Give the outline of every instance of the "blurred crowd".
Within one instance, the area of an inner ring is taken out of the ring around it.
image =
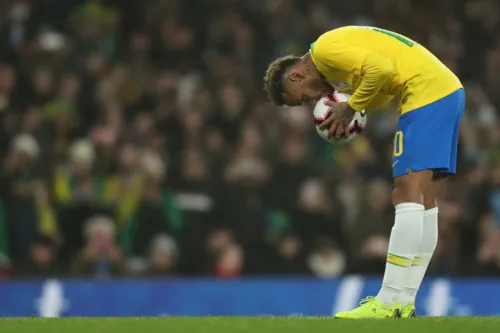
[[[500,275],[500,2],[493,0],[141,0],[2,0],[0,7],[0,275],[7,278],[61,276],[87,277],[204,275],[231,278],[246,275],[312,275],[327,278],[351,273],[382,274],[393,216],[391,178],[392,133],[398,117],[394,111],[382,110],[369,114],[367,134],[348,145],[329,146],[316,135],[308,107],[276,109],[265,100],[262,91],[262,75],[269,61],[286,53],[305,54],[310,43],[327,30],[344,25],[372,25],[403,33],[429,48],[464,81],[467,95],[467,108],[461,134],[459,174],[446,182],[440,197],[440,242],[429,271],[442,275]]]

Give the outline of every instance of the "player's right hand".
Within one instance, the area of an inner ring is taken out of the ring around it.
[[[342,102],[338,103],[333,101],[325,101],[324,104],[330,107],[334,110],[329,117],[322,122],[319,126],[320,129],[324,129],[328,130],[328,139],[333,137],[337,140],[345,139],[348,135],[348,130],[349,125],[353,119],[356,111],[352,109],[347,102]]]

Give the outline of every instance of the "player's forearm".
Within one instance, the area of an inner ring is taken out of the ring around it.
[[[366,108],[375,97],[393,73],[394,67],[389,60],[374,53],[368,54],[363,64],[361,73],[362,81],[348,102],[353,110],[360,111]]]

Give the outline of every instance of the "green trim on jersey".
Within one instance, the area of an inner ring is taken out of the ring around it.
[[[315,45],[316,42],[314,42],[310,44],[310,52],[313,53]]]

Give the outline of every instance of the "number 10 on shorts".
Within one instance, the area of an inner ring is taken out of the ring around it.
[[[403,133],[402,131],[398,131],[395,133],[394,140],[394,144],[393,157],[398,157],[402,155],[403,153]]]

